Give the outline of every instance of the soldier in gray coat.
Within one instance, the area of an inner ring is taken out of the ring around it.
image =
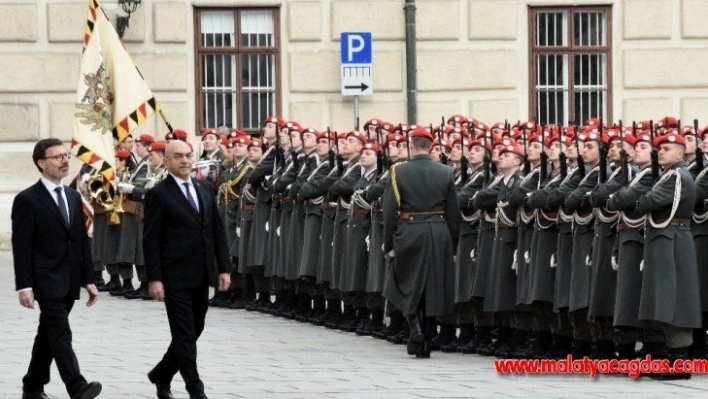
[[[590,298],[590,287],[592,283],[592,260],[594,255],[592,251],[592,245],[594,234],[595,213],[589,201],[589,194],[598,183],[600,167],[604,167],[609,175],[609,168],[600,164],[600,148],[605,145],[602,140],[602,136],[596,128],[578,137],[583,143],[582,156],[587,169],[585,176],[580,182],[577,188],[569,193],[565,200],[565,207],[573,213],[573,242],[571,262],[572,270],[571,274],[569,304],[569,312],[576,342],[573,355],[580,358],[591,354],[592,346],[592,335],[590,325],[587,319],[587,314]]]
[[[701,311],[698,268],[693,239],[690,228],[690,221],[695,204],[695,184],[688,171],[684,160],[685,138],[675,133],[670,133],[656,139],[656,144],[659,148],[658,155],[658,162],[662,169],[661,175],[650,191],[641,196],[636,205],[637,211],[647,214],[647,226],[644,251],[642,292],[639,310],[639,320],[651,324],[658,323],[663,330],[669,347],[671,360],[687,358],[687,348],[692,342],[692,329],[701,327]],[[677,373],[675,374],[651,374],[652,379],[690,379],[690,373]]]
[[[340,290],[340,283],[342,274],[344,255],[347,244],[346,240],[347,226],[351,204],[351,197],[354,191],[354,187],[361,177],[361,167],[359,162],[361,149],[367,141],[365,135],[357,131],[352,131],[346,134],[346,141],[342,155],[346,158],[347,163],[340,177],[330,186],[329,191],[333,198],[337,198],[337,209],[334,226],[332,245],[332,263],[330,288],[340,293],[344,308],[342,320],[331,321],[324,326],[328,328],[341,329],[356,319],[357,315],[353,304],[354,298],[349,295],[342,294]]]
[[[459,211],[452,172],[449,168],[432,160],[429,155],[432,137],[423,127],[417,127],[410,135],[410,146],[412,158],[409,162],[392,167],[390,179],[391,184],[386,190],[382,205],[384,213],[384,250],[396,259],[395,266],[391,268],[384,289],[384,296],[407,315],[410,331],[407,353],[423,357],[429,357],[429,340],[434,321],[426,319],[452,312],[454,308],[454,256],[459,235]]]
[[[642,280],[642,274],[640,267],[643,258],[645,215],[636,212],[635,207],[636,201],[653,186],[654,179],[651,173],[651,151],[653,147],[651,135],[647,132],[638,134],[635,139],[634,162],[639,169],[628,184],[612,195],[607,204],[608,210],[620,212],[617,228],[618,234],[618,245],[617,254],[612,254],[612,267],[616,272],[616,293],[614,307],[615,346],[618,351],[618,359],[632,359],[636,357],[635,348],[637,340],[642,340],[644,352],[658,358],[664,342],[663,332],[650,329],[642,330],[638,319]]]

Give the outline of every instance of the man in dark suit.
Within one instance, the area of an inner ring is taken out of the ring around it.
[[[54,360],[71,399],[88,399],[97,397],[102,388],[99,382],[87,382],[80,372],[78,361],[72,347],[72,334],[68,317],[76,299],[80,298],[80,289],[83,285],[89,293],[88,307],[95,304],[99,295],[94,280],[90,248],[80,194],[62,183],[62,179],[68,175],[70,156],[59,139],[43,139],[36,144],[32,156],[34,163],[42,175],[40,181],[17,195],[14,200],[12,211],[12,241],[16,288],[19,294],[19,301],[22,306],[33,309],[36,300],[40,308],[39,324],[33,347],[31,359],[27,374],[23,378],[23,399],[48,398],[44,393],[44,387],[50,380],[50,365]]]
[[[230,285],[231,264],[223,224],[218,212],[214,196],[210,188],[190,176],[193,164],[192,146],[184,142],[176,140],[169,143],[166,149],[167,166],[169,174],[164,180],[146,193],[145,221],[143,246],[146,260],[150,294],[154,299],[165,302],[172,340],[163,358],[147,376],[156,385],[158,398],[173,398],[169,388],[172,378],[179,370],[191,398],[206,398],[203,384],[197,371],[196,356],[196,342],[204,328],[208,304],[209,284],[215,285],[219,291],[225,291]]]

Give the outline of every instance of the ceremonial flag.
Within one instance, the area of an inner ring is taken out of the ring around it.
[[[84,44],[77,93],[77,99],[72,142],[72,152],[82,161],[100,172],[108,182],[115,182],[115,157],[114,146],[159,110],[158,106],[152,93],[119,38],[117,33],[102,11],[98,0],[89,0],[87,22],[84,33]]]

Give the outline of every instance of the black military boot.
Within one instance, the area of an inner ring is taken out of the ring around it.
[[[457,352],[459,348],[466,346],[474,337],[474,324],[461,324],[459,337],[450,343],[451,344],[441,346],[440,350],[445,353],[452,353]]]
[[[371,317],[370,330],[372,335],[377,332],[383,331],[387,327],[384,323],[384,309],[371,309]]]
[[[565,359],[570,354],[572,354],[573,342],[573,338],[569,336],[554,335],[552,345],[550,349],[546,354],[542,354],[540,358],[551,359]]]
[[[494,356],[498,351],[504,347],[509,345],[510,341],[512,338],[513,332],[511,328],[505,326],[501,326],[497,329],[496,340],[492,344],[485,347],[481,347],[477,352],[479,355],[486,356]]]
[[[118,297],[126,295],[126,294],[134,291],[134,288],[131,280],[125,279],[122,286],[121,287],[114,290],[110,291],[109,295]]]
[[[460,348],[458,351],[464,354],[476,354],[479,349],[487,346],[492,343],[491,332],[491,327],[484,327],[480,326],[475,328],[475,337],[466,345]]]
[[[691,373],[679,373],[673,372],[675,373],[653,373],[648,376],[652,379],[664,381],[673,380],[687,380],[691,378]],[[683,359],[688,359],[688,347],[682,348],[669,348],[669,358],[670,364],[672,367],[676,360]]]
[[[407,353],[410,355],[421,355],[423,348],[423,343],[425,339],[424,335],[423,330],[422,322],[417,314],[410,314],[406,316],[406,320],[408,324],[409,330],[409,337],[407,345]]]
[[[94,271],[94,275],[95,285],[99,292],[101,287],[105,286],[105,282],[103,278],[103,272],[101,271]]]
[[[358,321],[357,316],[357,312],[356,308],[352,305],[344,305],[344,309],[343,316],[336,328],[346,332],[346,329],[349,325]]]
[[[550,352],[553,345],[554,340],[554,336],[548,331],[539,331],[534,334],[535,336],[533,343],[528,350],[524,352],[519,354],[519,358],[526,359],[545,359],[547,354]]]
[[[626,344],[619,344],[614,346],[618,352],[617,359],[622,360],[631,360],[636,359],[635,343],[628,343]]]
[[[111,275],[110,278],[109,282],[107,283],[103,286],[97,289],[101,292],[109,292],[116,289],[121,287],[120,276],[116,274],[117,275]]]
[[[298,310],[295,316],[295,320],[303,322],[307,322],[309,314],[312,310],[312,299],[310,295],[306,293],[300,293],[298,301]]]
[[[336,318],[342,317],[341,316],[342,311],[341,306],[341,300],[327,300],[326,303],[327,303],[325,312],[319,316],[315,318],[310,320],[310,323],[319,326],[325,326],[326,323],[330,322]]]
[[[591,357],[594,359],[605,360],[615,359],[616,357],[614,349],[614,342],[607,340],[600,340],[593,343],[591,347],[592,349],[592,353]]]
[[[586,356],[590,357],[592,354],[592,343],[587,341],[574,340],[573,344],[572,355],[574,359],[581,359]]]
[[[343,311],[339,314],[334,315],[330,320],[326,322],[324,326],[329,329],[339,329],[342,325],[346,323],[350,323],[356,316],[356,312],[353,306],[349,305],[343,305]]]
[[[371,314],[369,309],[365,307],[360,307],[356,308],[357,314],[356,319],[347,325],[342,328],[343,331],[348,332],[354,332],[365,327],[370,321],[370,314]]]
[[[313,323],[313,320],[321,316],[326,313],[326,303],[325,299],[323,295],[316,295],[312,296],[312,300],[313,304],[312,310],[307,314],[305,322]]]
[[[517,354],[516,353],[517,348],[520,344],[527,336],[526,331],[518,329],[510,328],[511,332],[508,339],[500,346],[498,348],[494,354],[497,358],[516,358]]]
[[[275,294],[275,302],[268,306],[266,312],[271,314],[275,316],[280,316],[287,303],[288,292],[285,290],[277,290]],[[249,311],[248,307],[245,308]],[[256,306],[259,307],[260,305]],[[260,300],[260,294],[259,297]]]
[[[391,312],[388,326],[381,330],[372,333],[372,337],[379,339],[386,339],[390,336],[393,336],[399,333],[403,328],[404,322],[404,318],[401,312],[395,310]]]
[[[693,337],[693,342],[688,348],[688,352],[687,354],[690,359],[705,359],[707,354],[706,345],[706,330],[702,329],[693,329],[692,333]]]
[[[145,294],[145,293],[149,293],[148,284],[148,282],[141,282],[140,285],[137,290],[135,290],[132,292],[127,293],[123,296],[127,299],[138,299],[142,298]]]
[[[387,341],[394,344],[400,344],[407,343],[410,332],[409,327],[407,323],[406,324],[405,322],[403,327],[397,334],[393,335],[390,336],[386,338]]]
[[[440,331],[438,335],[431,339],[430,343],[430,347],[431,351],[435,351],[440,350],[442,346],[445,346],[450,344],[457,339],[456,332],[456,325],[452,324],[440,324]]]

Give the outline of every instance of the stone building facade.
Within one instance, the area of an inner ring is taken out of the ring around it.
[[[539,69],[548,74],[549,59],[562,60],[574,65],[576,81],[586,75],[590,86],[577,85],[575,101],[551,90],[565,122],[584,99],[600,101],[606,118],[629,120],[657,118],[670,114],[687,121],[696,118],[708,124],[708,75],[702,69],[708,64],[708,0],[416,0],[417,20],[418,123],[439,123],[441,116],[460,112],[490,123],[506,120],[531,119],[542,111],[538,104],[548,100],[548,95],[537,96]],[[374,95],[360,98],[360,113],[362,120],[378,116],[394,122],[406,122],[405,0],[146,0],[132,16],[123,41],[173,126],[195,132],[204,125],[203,56],[197,49],[206,32],[205,11],[272,10],[274,27],[269,34],[276,36],[273,105],[285,118],[299,120],[305,126],[352,129],[353,99],[340,94],[339,34],[345,31],[372,31]],[[73,112],[87,4],[81,0],[0,0],[0,247],[9,245],[11,203],[15,193],[38,178],[30,158],[33,142],[46,136],[69,140],[72,134]],[[579,54],[555,55],[539,64],[533,47],[548,39],[550,20],[557,24],[570,42],[595,33],[604,53],[585,64],[606,69],[594,78],[572,61]],[[582,27],[588,20],[597,24],[599,20],[574,18],[574,10],[599,9],[606,19],[594,28]],[[167,131],[161,119],[152,117],[141,131],[161,136]],[[104,10],[113,24],[120,13],[116,0],[103,0]],[[553,64],[566,83],[573,80],[562,62]],[[535,12],[547,13],[543,27]],[[239,98],[229,105],[238,114]],[[534,37],[541,28],[546,38]],[[585,90],[598,90],[596,94],[581,94]]]

